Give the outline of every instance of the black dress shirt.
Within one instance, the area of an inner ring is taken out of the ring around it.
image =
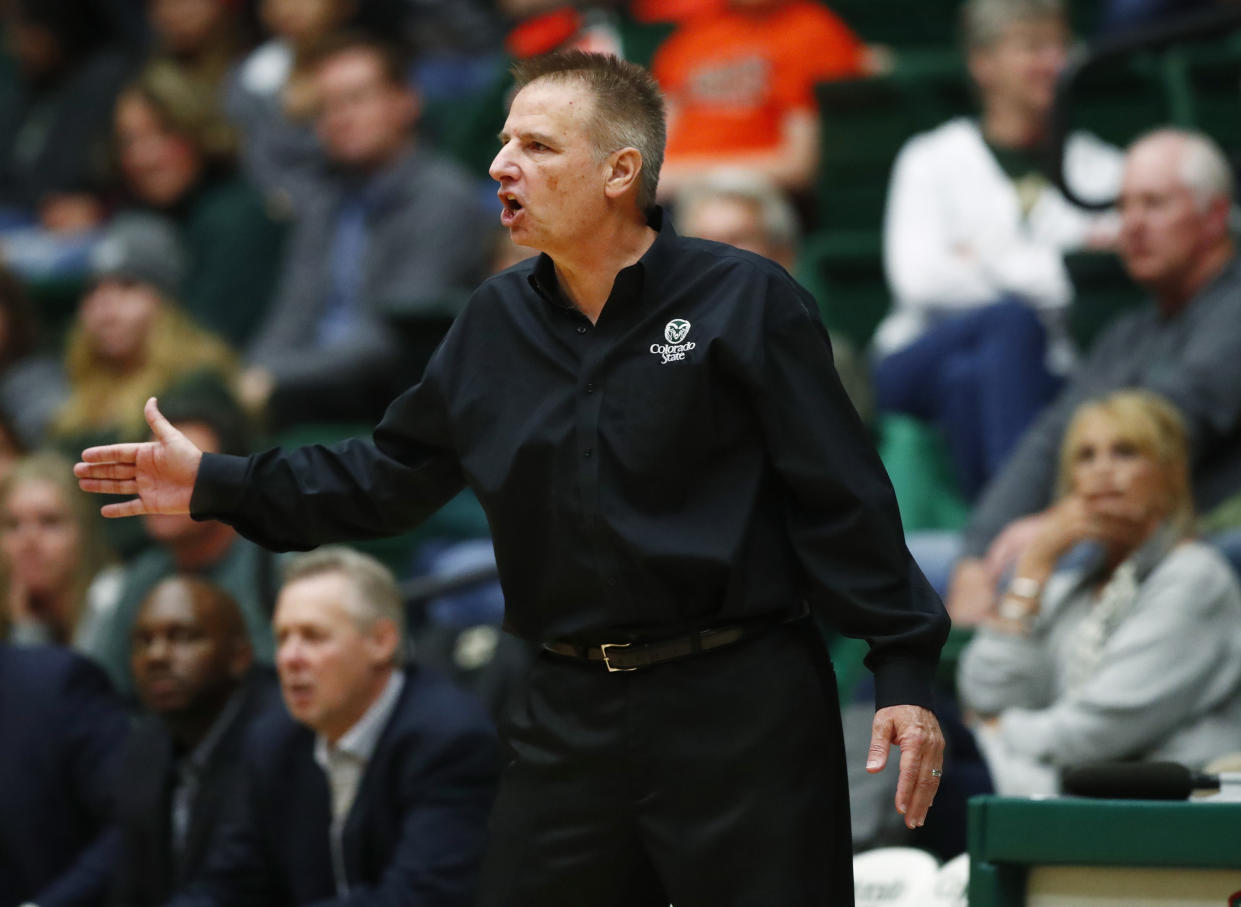
[[[870,640],[879,704],[929,704],[929,682],[949,623],[943,607],[907,553],[891,484],[835,373],[829,343],[809,295],[773,262],[725,245],[678,236],[657,211],[652,222],[659,236],[639,262],[621,271],[595,325],[565,301],[547,256],[524,262],[488,280],[477,290],[427,367],[422,383],[394,400],[371,439],[263,453],[245,459],[205,455],[190,507],[196,518],[222,518],[262,545],[283,549],[396,533],[416,524],[469,483],[489,516],[510,629],[530,640],[624,641],[626,634],[665,634],[751,618],[795,613],[807,600],[836,630]]]

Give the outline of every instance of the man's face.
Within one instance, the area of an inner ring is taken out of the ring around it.
[[[314,82],[319,104],[317,131],[329,156],[335,161],[353,167],[367,169],[382,166],[392,160],[408,139],[417,113],[417,105],[411,90],[388,81],[380,62],[372,52],[358,49],[345,51],[325,59],[316,69]]]
[[[500,222],[509,229],[513,242],[552,254],[572,248],[579,240],[596,229],[606,209],[604,187],[608,163],[597,155],[588,127],[595,103],[587,88],[575,81],[557,82],[541,78],[523,88],[514,99],[500,138],[502,147],[489,168],[490,175],[500,183],[498,194],[504,206]]]
[[[789,251],[772,243],[764,230],[757,205],[738,197],[718,196],[703,200],[692,207],[679,225],[682,232],[686,235],[720,242],[773,259],[788,268],[791,257]]]
[[[334,742],[364,714],[380,688],[376,680],[381,674],[383,666],[391,663],[395,645],[379,631],[380,621],[363,630],[348,609],[348,597],[356,594],[349,580],[342,573],[330,572],[307,576],[287,584],[278,598],[274,622],[277,645],[276,663],[286,706],[293,717]]]
[[[1182,276],[1193,270],[1207,243],[1205,233],[1206,219],[1195,203],[1193,196],[1177,174],[1183,148],[1173,140],[1157,139],[1136,145],[1128,155],[1118,204],[1122,218],[1119,248],[1121,258],[1134,281],[1152,289],[1176,285]]]
[[[131,666],[138,695],[145,706],[156,714],[171,715],[196,711],[205,707],[218,708],[250,664],[250,648],[221,613],[222,605],[195,594],[185,583],[173,580],[158,585],[139,612],[132,633]]]
[[[994,104],[1016,109],[1025,114],[1046,115],[1054,102],[1056,82],[1067,60],[1068,31],[1063,21],[1056,16],[1042,19],[1013,22],[991,46],[974,50],[970,56],[970,71],[983,96],[985,104]]]

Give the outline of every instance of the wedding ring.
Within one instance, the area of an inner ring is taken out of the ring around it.
[[[943,773],[941,769],[934,768],[930,770],[931,777],[941,778]]]

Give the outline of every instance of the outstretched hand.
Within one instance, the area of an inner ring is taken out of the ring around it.
[[[922,826],[940,784],[945,741],[937,719],[929,710],[914,705],[896,705],[877,710],[865,769],[872,774],[884,770],[890,746],[895,743],[900,747],[899,779],[894,805],[904,817],[906,826],[911,829]]]
[[[154,436],[153,441],[92,447],[82,451],[82,461],[75,465],[74,472],[83,491],[98,493],[138,496],[129,500],[102,506],[101,513],[106,517],[121,517],[145,514],[184,514],[189,512],[190,501],[203,452],[164,418],[153,396],[145,403],[144,414]]]

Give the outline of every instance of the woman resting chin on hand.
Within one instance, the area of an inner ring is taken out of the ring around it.
[[[1226,562],[1211,548],[1190,538],[1193,520],[1186,436],[1180,417],[1169,404],[1147,391],[1122,391],[1078,407],[1061,450],[1059,498],[1039,534],[1017,562],[1013,580],[961,658],[958,683],[963,704],[979,717],[978,736],[999,794],[1056,793],[1060,768],[1088,761],[1118,759],[1171,759],[1198,768],[1217,755],[1235,749],[1241,728],[1241,589]],[[1056,571],[1060,557],[1082,542],[1094,542],[1099,554],[1090,564]]]

